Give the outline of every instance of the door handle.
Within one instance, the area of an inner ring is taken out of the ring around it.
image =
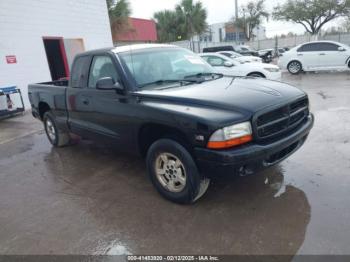
[[[303,56],[303,54],[298,54],[298,56]]]
[[[327,54],[324,53],[320,53],[319,55],[323,56]]]

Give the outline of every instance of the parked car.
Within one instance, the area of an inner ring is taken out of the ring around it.
[[[311,42],[300,45],[284,53],[279,59],[279,66],[288,70],[292,74],[298,74],[303,71],[333,70],[345,70],[350,69],[350,47],[344,44],[339,43],[331,41],[314,41],[316,42]]]
[[[309,102],[306,93],[290,85],[279,82],[253,78],[227,77],[217,73],[202,59],[187,49],[169,45],[143,44],[85,52],[77,55],[73,62],[70,80],[33,84],[29,85],[29,98],[31,103],[33,116],[42,121],[49,141],[55,148],[70,145],[70,134],[112,145],[121,150],[144,157],[147,164],[147,171],[154,186],[163,197],[178,203],[192,203],[203,195],[209,186],[210,176],[218,176],[221,172],[244,176],[274,165],[288,157],[303,145],[313,125],[313,116],[309,111]]]
[[[259,52],[246,45],[238,45],[240,46],[236,46],[234,51],[235,51],[243,55],[254,56],[260,57],[259,56]]]
[[[261,57],[263,61],[265,63],[271,63],[273,59],[274,56],[275,58],[275,50],[273,49],[263,49],[265,50],[260,50],[258,51],[260,59]]]
[[[214,53],[222,51],[232,51],[238,53],[242,55],[250,56],[254,56],[259,57],[259,53],[248,46],[235,46],[229,45],[227,46],[220,46],[203,48],[203,53],[209,53],[213,52]]]
[[[262,59],[258,57],[254,56],[244,56],[236,52],[232,51],[220,51],[222,52],[218,52],[218,53],[226,56],[238,62],[243,63],[249,63],[251,62],[262,63]]]
[[[278,66],[274,65],[259,63],[250,63],[242,64],[224,55],[216,53],[203,53],[199,54],[204,60],[214,67],[216,72],[221,73],[225,75],[240,76],[246,76],[259,77],[266,78],[272,80],[281,80],[281,72]]]

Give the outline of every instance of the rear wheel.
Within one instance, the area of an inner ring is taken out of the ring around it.
[[[68,145],[70,140],[69,133],[63,131],[58,129],[55,119],[52,113],[50,112],[46,112],[43,118],[45,131],[48,138],[51,144],[56,147],[62,147]]]
[[[299,74],[302,70],[302,66],[300,62],[297,61],[293,61],[289,63],[287,67],[288,71],[292,74],[295,75]]]
[[[191,155],[180,143],[170,139],[160,139],[153,144],[148,151],[147,156],[147,167],[150,178],[153,184],[157,190],[162,196],[171,201],[182,204],[187,204],[192,203],[199,199],[205,193],[208,188],[210,180],[201,176]]]

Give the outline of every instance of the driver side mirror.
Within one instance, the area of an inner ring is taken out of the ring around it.
[[[232,62],[226,61],[224,63],[225,68],[226,67],[233,67],[234,65]]]
[[[118,94],[119,92],[121,95],[124,91],[124,87],[117,81],[116,83],[111,77],[105,77],[99,79],[96,84],[96,89],[101,90],[116,90]]]
[[[338,51],[342,51],[340,52],[345,51],[347,50],[343,47],[339,47],[338,50]]]

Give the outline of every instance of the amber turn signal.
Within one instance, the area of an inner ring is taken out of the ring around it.
[[[225,149],[233,147],[247,143],[253,140],[252,135],[248,135],[241,137],[232,139],[225,141],[209,141],[207,145],[207,148],[212,149]]]

